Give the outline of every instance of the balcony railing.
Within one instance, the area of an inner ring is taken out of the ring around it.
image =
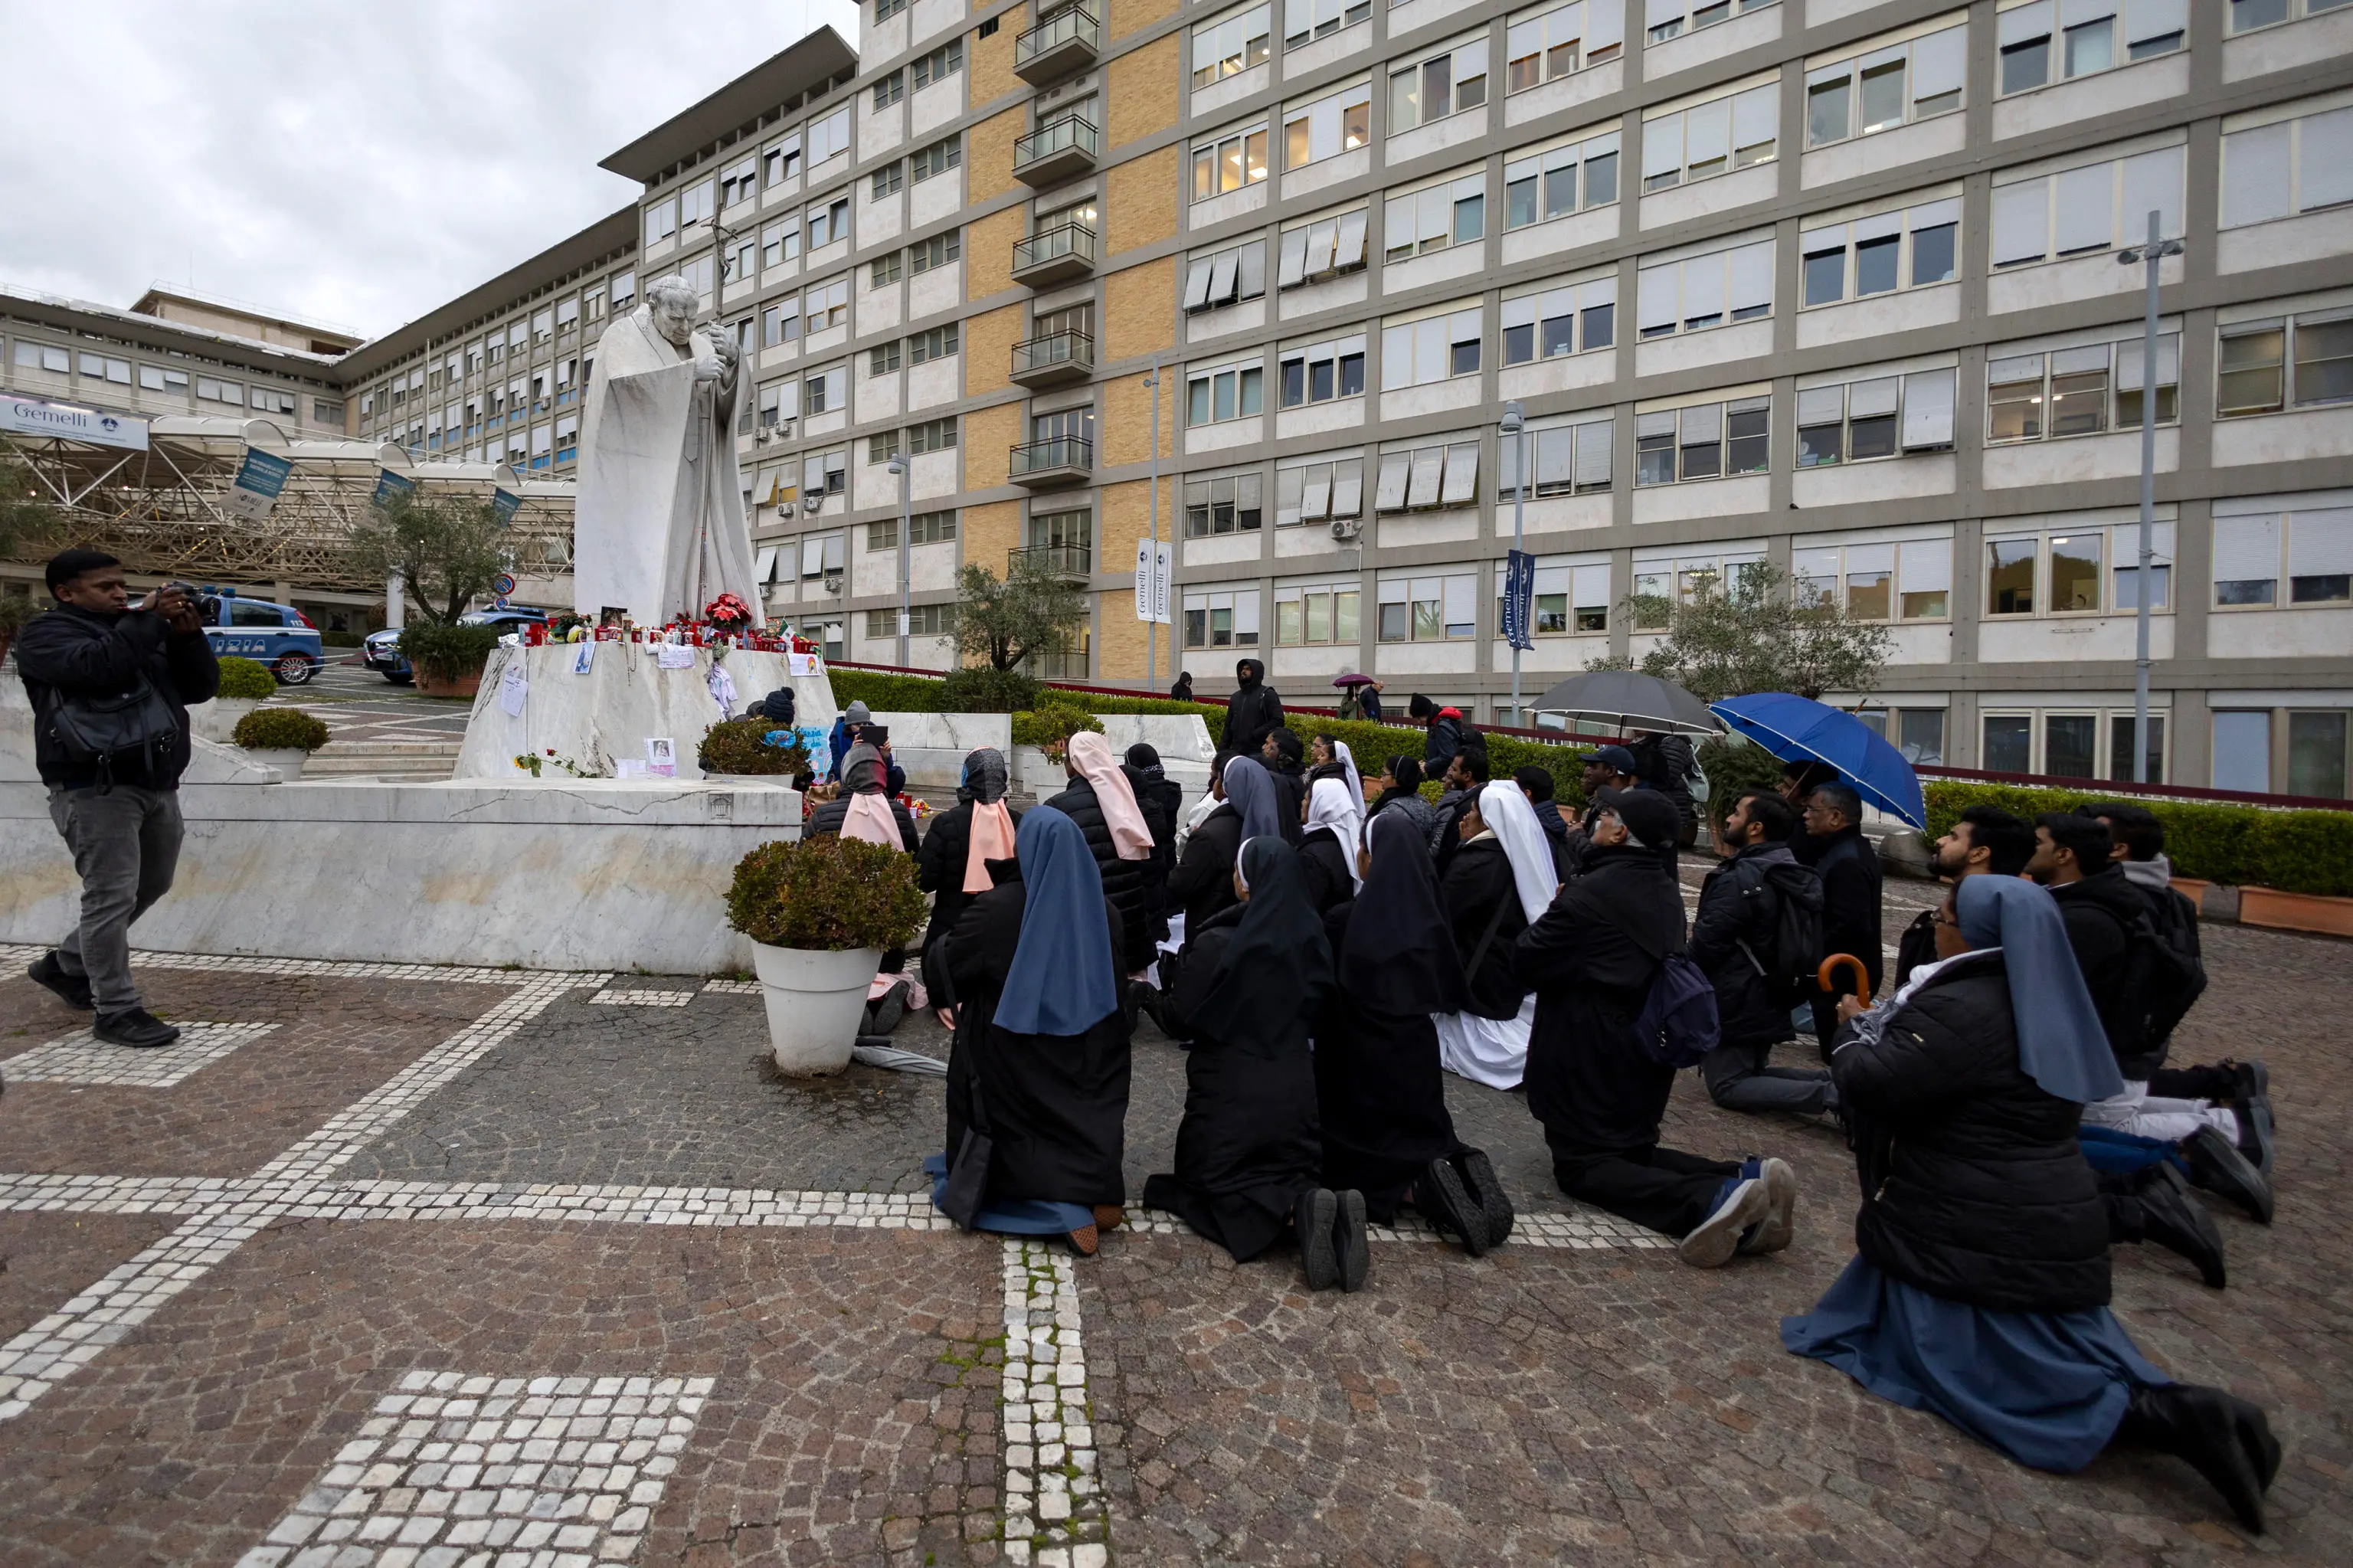
[[[1008,475],[1014,482],[1034,486],[1072,482],[1085,479],[1092,470],[1092,442],[1087,440],[1067,435],[1011,447],[1008,456]]]
[[[1039,189],[1059,184],[1093,168],[1099,156],[1099,131],[1091,122],[1073,112],[1052,121],[1014,143],[1013,171],[1017,177]]]
[[[1071,220],[1014,241],[1011,273],[1015,281],[1032,287],[1045,286],[1092,273],[1096,263],[1098,245],[1096,234],[1089,226]]]
[[[1010,378],[1018,384],[1033,387],[1082,378],[1092,370],[1095,359],[1093,340],[1089,334],[1073,330],[1064,330],[1018,343],[1012,346]]]
[[[1084,577],[1092,575],[1092,547],[1084,544],[1061,543],[1033,546],[1011,551],[1018,563],[1067,577]]]
[[[1014,72],[1033,85],[1048,82],[1094,62],[1099,58],[1101,42],[1100,26],[1095,16],[1082,6],[1073,5],[1062,9],[1016,38],[1014,53]]]

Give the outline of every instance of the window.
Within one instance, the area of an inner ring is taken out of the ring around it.
[[[1951,583],[1951,541],[1949,537],[1897,542],[1816,543],[1801,537],[1793,542],[1791,571],[1799,601],[1842,606],[1855,618],[1883,621],[1948,619]]]
[[[798,340],[801,329],[800,302],[797,296],[788,296],[765,307],[761,313],[761,340],[763,347],[776,347]]]
[[[904,96],[905,83],[904,71],[894,69],[876,80],[871,90],[871,102],[874,110],[880,111],[900,102]]]
[[[1386,260],[1392,263],[1455,244],[1479,241],[1484,235],[1484,173],[1481,171],[1447,178],[1418,188],[1385,196]]]
[[[1505,167],[1507,231],[1617,201],[1620,133],[1614,130],[1599,135],[1570,140],[1509,162]]]
[[[1487,94],[1489,39],[1484,34],[1448,46],[1444,51],[1389,71],[1388,134],[1396,134],[1485,104]]]
[[[244,389],[240,384],[199,375],[196,378],[196,396],[198,399],[223,403],[241,407],[244,401]],[[59,358],[63,358],[63,351],[58,351]]]
[[[804,410],[809,417],[842,409],[847,407],[847,369],[844,365],[806,374],[802,380]]]
[[[612,281],[610,293],[614,307],[617,311],[632,303],[636,297],[636,277],[634,272],[625,272],[616,276]]]
[[[2126,156],[2022,177],[1995,176],[1992,218],[1992,262],[1997,269],[2137,244],[2145,238],[2147,212],[2159,211],[2161,238],[2182,236],[2184,148],[2179,143]]]
[[[1391,390],[1476,374],[1481,370],[1481,344],[1483,330],[1480,306],[1449,308],[1418,317],[1383,323],[1383,388]]]
[[[901,431],[892,430],[871,435],[867,441],[867,461],[870,465],[883,463],[899,455],[901,449]]]
[[[1637,486],[1646,486],[1765,472],[1769,469],[1769,397],[1766,395],[1637,413]]]
[[[262,412],[291,416],[297,408],[296,398],[290,394],[277,389],[256,387],[250,389],[249,407]]]
[[[806,332],[812,334],[848,324],[849,310],[849,279],[845,275],[807,288],[803,294],[803,314]]]
[[[953,229],[914,243],[908,250],[910,271],[919,274],[956,260],[960,256],[961,229]]]
[[[809,122],[804,133],[807,167],[812,170],[849,150],[850,112],[846,105],[821,119]]]
[[[2235,34],[2332,10],[2348,0],[2230,0],[2231,31]]]
[[[1368,218],[1367,210],[1362,209],[1316,219],[1283,231],[1281,237],[1277,287],[1286,290],[1361,270],[1365,265],[1365,239]]]
[[[1518,442],[1505,437],[1499,442],[1498,503],[1515,495],[1521,446],[1529,447],[1533,471],[1527,494],[1541,497],[1604,492],[1612,486],[1614,416],[1585,414],[1533,422]]]
[[[960,327],[958,323],[952,323],[918,333],[907,340],[909,363],[920,365],[954,355],[960,351]]]
[[[1744,14],[1775,4],[1778,0],[1646,0],[1647,41],[1654,44],[1730,19],[1736,13]]]
[[[1269,53],[1271,5],[1261,5],[1195,26],[1192,36],[1193,87],[1195,91],[1267,60]]]
[[[1185,636],[1187,648],[1256,647],[1260,639],[1260,592],[1255,588],[1184,593]]]
[[[909,158],[910,176],[914,182],[920,183],[960,166],[962,159],[961,133],[946,137],[917,151]]]
[[[2340,493],[2314,498],[2310,503],[2253,510],[2263,503],[2218,503],[2213,524],[2214,603],[2217,609],[2353,604],[2353,504]]]
[[[1260,530],[1262,520],[1262,475],[1254,470],[1242,472],[1213,476],[1188,476],[1185,482],[1185,512],[1187,537],[1201,537]]]
[[[847,193],[812,204],[805,212],[806,244],[813,251],[834,241],[848,239],[849,233],[849,199]]]
[[[1187,380],[1187,425],[1198,426],[1260,414],[1262,403],[1262,366],[1255,364],[1243,364],[1190,372]]]
[[[1475,505],[1480,444],[1476,437],[1381,451],[1375,494],[1375,512],[1386,513]]]
[[[1257,238],[1235,248],[1189,257],[1187,263],[1184,307],[1188,313],[1216,308],[1265,294],[1265,240]]]
[[[1957,371],[1949,367],[1870,377],[1826,386],[1799,387],[1796,466],[1805,468],[1898,456],[1910,451],[1947,450],[1952,446]]]
[[[645,242],[649,247],[674,236],[678,228],[678,204],[674,197],[653,205],[646,209],[644,219],[645,228]]]
[[[86,379],[97,379],[127,386],[132,382],[131,365],[129,361],[83,351],[79,357],[79,375]],[[264,407],[257,401],[255,407]]]
[[[1292,48],[1369,19],[1371,0],[1285,0],[1285,48]]]
[[[2186,46],[2188,0],[2017,0],[1998,15],[1999,92],[2004,96],[2176,51]]]
[[[2353,201],[2353,105],[2241,126],[2229,121],[2222,140],[2222,187],[2220,226],[2228,229]]]
[[[870,290],[881,289],[896,283],[902,279],[903,268],[903,252],[895,251],[877,259],[870,266]]]
[[[1771,160],[1777,154],[1778,83],[1771,81],[1686,108],[1645,117],[1643,128],[1643,191],[1662,190]]]
[[[1967,49],[1967,25],[1957,23],[1936,31],[1867,51],[1852,58],[1807,70],[1807,145],[1820,146],[1884,131],[1961,107]]]
[[[908,429],[908,449],[912,456],[953,450],[958,443],[958,420],[952,416],[913,426]]]
[[[762,154],[764,185],[774,186],[799,175],[803,158],[801,134],[796,132],[769,146]]]
[[[2348,715],[2345,711],[2308,711],[2288,713],[2288,794],[2342,800],[2347,797]]]
[[[914,513],[909,520],[911,546],[954,541],[957,535],[957,513],[952,509]],[[897,520],[883,524],[870,524],[870,548],[896,546],[898,527]],[[878,546],[872,543],[872,530],[877,527],[887,528],[888,537],[885,545]]]
[[[1609,569],[1606,561],[1573,565],[1538,563],[1534,568],[1530,630],[1536,636],[1607,633],[1609,603]],[[1500,630],[1504,621],[1505,564],[1494,565],[1496,610],[1495,625]]]
[[[1363,511],[1362,458],[1351,456],[1293,461],[1277,470],[1276,526],[1286,527],[1306,523],[1361,517]]]
[[[1507,92],[1516,93],[1619,57],[1622,41],[1622,0],[1574,0],[1569,4],[1520,16],[1512,21],[1507,35]]]
[[[902,162],[894,161],[872,172],[871,178],[871,197],[879,201],[903,189],[905,165]],[[813,239],[812,243],[821,243]]]
[[[844,446],[828,451],[807,454],[803,461],[802,490],[804,496],[822,497],[841,494],[845,491],[849,452]],[[827,569],[840,570],[840,538],[837,535],[828,541]],[[807,559],[805,555],[805,576],[811,575],[806,570]]]
[[[1800,249],[1804,307],[1819,306],[1903,289],[1950,282],[1956,278],[1957,233],[1961,203],[1957,196],[1801,230]]]
[[[555,309],[555,323],[559,332],[569,332],[575,328],[579,318],[580,300],[575,296],[560,301]],[[451,355],[447,371],[452,378],[458,375],[457,356]]]
[[[756,235],[747,230],[726,239],[726,279],[733,283],[756,280],[758,274],[760,248]]]
[[[1989,441],[2001,443],[2097,433],[2110,429],[2138,429],[2141,418],[2143,340],[2137,334],[2129,339],[2020,354],[1991,350],[1988,366]],[[2179,329],[2161,332],[2158,341],[2157,421],[2163,425],[2178,420]]]
[[[1633,561],[1633,587],[1630,599],[1633,615],[1633,631],[1663,631],[1668,626],[1671,609],[1677,602],[1688,603],[1711,591],[1739,592],[1750,571],[1763,563],[1763,550],[1734,546],[1695,553],[1637,554]]]
[[[15,363],[18,367],[62,375],[71,373],[71,357],[69,351],[62,347],[43,344],[18,338],[15,349]]]
[[[908,609],[908,633],[912,636],[942,636],[949,630],[953,607],[947,604],[913,605]],[[895,637],[898,633],[899,609],[869,609],[866,613],[865,634],[870,638]]]
[[[1988,573],[1987,615],[2015,616],[2136,611],[2138,601],[2138,523],[2111,525],[2087,524],[2056,526],[2045,533],[1989,538],[1986,543]],[[2175,535],[2171,505],[2166,505],[2154,525],[2153,609],[2168,609]]]
[[[902,345],[896,340],[871,347],[869,352],[869,377],[876,377],[898,372],[902,366]]]
[[[679,195],[680,213],[680,226],[681,229],[697,223],[707,223],[712,219],[714,211],[715,180],[706,178],[683,191]]]
[[[909,0],[875,0],[874,11],[875,20],[878,24],[900,14],[906,9]]]
[[[1363,146],[1368,143],[1371,89],[1369,79],[1357,81],[1307,103],[1287,106],[1283,111],[1284,168],[1292,171]]]
[[[1504,299],[1502,305],[1503,364],[1507,366],[1607,347],[1614,343],[1615,276],[1605,275],[1580,282],[1566,282]]]
[[[1356,644],[1361,636],[1359,611],[1360,589],[1356,582],[1278,586],[1274,592],[1276,618],[1275,642],[1279,646]]]
[[[1644,265],[1639,270],[1638,331],[1643,340],[1770,316],[1773,243],[1769,237],[1727,249]]]
[[[1263,124],[1250,129],[1233,131],[1194,143],[1192,151],[1192,200],[1198,202],[1263,181],[1268,174],[1267,132]]]
[[[1468,639],[1475,636],[1476,573],[1468,571],[1379,579],[1377,591],[1378,609],[1377,633],[1379,641],[1428,641]]]
[[[1091,451],[1096,432],[1094,412],[1090,406],[1034,415],[1031,419],[1031,439],[1033,442],[1065,441],[1082,442]]]
[[[708,308],[712,302],[715,274],[714,255],[707,253],[680,263],[676,270],[694,291],[703,307]],[[519,357],[522,344],[519,337],[511,345]],[[519,324],[514,330],[519,335],[522,329]]]
[[[720,177],[720,205],[723,208],[752,198],[758,190],[759,161],[755,158],[745,158],[725,170]]]
[[[1281,406],[1286,408],[1361,396],[1365,388],[1365,334],[1360,331],[1349,335],[1305,346],[1285,347],[1281,356]]]
[[[959,37],[951,40],[913,61],[908,68],[911,89],[920,90],[962,70],[964,67],[963,40]]]
[[[2339,307],[2227,324],[2220,328],[2218,414],[2224,418],[2353,401],[2353,307]]]

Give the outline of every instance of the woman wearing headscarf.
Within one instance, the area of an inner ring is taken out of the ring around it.
[[[1354,897],[1361,878],[1357,867],[1359,835],[1356,810],[1344,784],[1335,777],[1314,780],[1308,801],[1308,820],[1298,853],[1310,898],[1320,914]]]
[[[931,821],[918,853],[918,886],[934,895],[932,916],[922,943],[924,948],[949,931],[972,900],[994,885],[987,863],[1013,858],[1018,814],[1004,802],[1010,777],[1003,752],[983,747],[969,754],[964,763],[955,805]]]
[[[1235,757],[1227,761],[1219,777],[1226,798],[1192,832],[1168,884],[1169,895],[1184,906],[1187,939],[1208,917],[1236,902],[1231,879],[1243,840],[1261,836],[1282,837],[1273,785],[1262,766],[1251,758]]]
[[[963,1227],[1020,1234],[1063,1234],[1082,1255],[1094,1252],[1100,1230],[1121,1223],[1123,1136],[1130,1078],[1129,1040],[1114,961],[1120,922],[1103,897],[1100,876],[1079,825],[1060,811],[1031,810],[1016,830],[1017,864],[996,863],[998,884],[973,900],[955,927],[926,956],[928,971],[957,1016],[946,1084],[946,1151],[927,1160],[936,1206]]]
[[[1396,813],[1381,813],[1370,823],[1361,886],[1355,899],[1330,911],[1324,925],[1336,961],[1336,982],[1317,1019],[1314,1064],[1322,1130],[1324,1187],[1360,1190],[1370,1218],[1388,1224],[1409,1199],[1433,1226],[1454,1234],[1475,1256],[1507,1237],[1514,1215],[1486,1156],[1458,1139],[1448,1110],[1433,1014],[1461,1010],[1468,994],[1460,962],[1440,909],[1435,875],[1421,836]]]
[[[862,737],[847,751],[841,765],[841,788],[837,797],[819,805],[807,824],[807,834],[816,837],[838,835],[904,849],[911,853],[918,852],[919,842],[913,821],[906,807],[886,794],[886,761],[876,746]]]
[[[1419,793],[1423,776],[1420,760],[1407,755],[1391,756],[1377,781],[1378,791],[1370,805],[1368,818],[1392,810],[1405,815],[1427,842],[1435,826],[1435,815],[1430,803]]]
[[[1363,1197],[1321,1187],[1315,1080],[1308,1033],[1333,978],[1330,949],[1296,854],[1272,836],[1246,842],[1234,877],[1240,903],[1210,918],[1192,938],[1194,952],[1167,1004],[1192,1043],[1187,1057],[1187,1097],[1176,1137],[1173,1173],[1154,1174],[1145,1186],[1144,1202],[1178,1214],[1197,1232],[1224,1245],[1238,1263],[1250,1261],[1290,1230],[1300,1245],[1311,1288],[1362,1286],[1367,1259]]]
[[[1124,974],[1137,974],[1154,960],[1147,909],[1155,875],[1155,831],[1136,799],[1118,756],[1100,733],[1082,731],[1071,735],[1064,758],[1070,779],[1064,790],[1041,803],[1071,817],[1082,829],[1100,872],[1103,892],[1122,919],[1123,939],[1119,955]]]
[[[2083,1106],[2118,1091],[2121,1080],[2051,895],[2020,878],[1964,877],[1936,916],[1937,961],[1915,969],[1904,986],[1869,1011],[1845,999],[1831,1065],[1852,1127],[1863,1201],[1855,1224],[1858,1255],[1810,1314],[1782,1321],[1786,1348],[1832,1363],[1883,1398],[1936,1414],[2029,1467],[2073,1472],[2114,1442],[2152,1446],[2187,1460],[2215,1486],[2249,1530],[2263,1531],[2263,1494],[2275,1475],[2281,1451],[2261,1410],[2220,1390],[2174,1383],[2141,1355],[2111,1313],[2105,1211],[2075,1134]]]
[[[1436,1017],[1442,1065],[1450,1071],[1496,1089],[1514,1089],[1524,1079],[1535,1001],[1513,975],[1513,952],[1518,935],[1544,915],[1559,885],[1552,858],[1527,799],[1515,782],[1501,780],[1485,784],[1467,800],[1458,820],[1462,841],[1441,875],[1441,895],[1470,989],[1467,1007]]]

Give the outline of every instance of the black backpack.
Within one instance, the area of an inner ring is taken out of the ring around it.
[[[142,672],[129,689],[108,696],[69,695],[54,688],[47,718],[51,733],[70,760],[92,768],[100,794],[111,789],[120,768],[143,785],[153,779],[168,759],[179,734],[179,723],[168,700]]]
[[[1650,1060],[1676,1070],[1695,1066],[1720,1044],[1720,1021],[1715,988],[1700,966],[1683,950],[1655,952],[1637,936],[1633,926],[1612,911],[1609,916],[1640,951],[1658,964],[1634,1025],[1641,1049]]]
[[[2202,966],[2196,915],[2187,897],[2171,888],[2147,889],[2149,908],[2136,916],[2127,932],[2128,950],[2121,995],[2132,999],[2134,1020],[2142,1033],[2138,1048],[2144,1052],[2162,1045],[2205,990],[2209,980]]]
[[[1764,980],[1767,998],[1775,1006],[1789,1010],[1819,994],[1818,969],[1826,949],[1823,930],[1823,891],[1820,876],[1810,868],[1797,863],[1767,865],[1749,895],[1770,895],[1775,906],[1770,937],[1764,950],[1753,950],[1746,941],[1740,945]]]

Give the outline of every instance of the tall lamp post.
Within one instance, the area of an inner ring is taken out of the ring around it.
[[[2133,781],[2147,784],[2150,742],[2150,683],[2154,552],[2155,436],[2158,387],[2158,333],[2160,260],[2184,252],[2181,240],[2160,240],[2160,212],[2151,209],[2147,217],[2146,245],[2119,251],[2120,265],[2145,265],[2145,306],[2141,386],[2140,521],[2137,569],[2136,573],[2137,639]]]
[[[1527,457],[1525,440],[1525,425],[1523,406],[1518,400],[1506,402],[1500,421],[1501,437],[1512,442],[1514,469],[1513,556],[1521,555],[1524,540],[1524,502],[1527,475]],[[1522,705],[1522,651],[1520,645],[1525,632],[1523,627],[1523,637],[1512,640],[1512,709],[1514,727],[1522,726],[1524,716]]]
[[[899,533],[898,571],[902,602],[898,621],[897,662],[902,668],[910,667],[912,482],[908,456],[902,450],[887,460],[886,471],[899,478],[902,493],[902,516]]]
[[[1145,384],[1152,390],[1152,408],[1149,487],[1149,535],[1150,557],[1147,606],[1147,693],[1156,690],[1156,630],[1162,585],[1158,580],[1157,546],[1158,485],[1158,450],[1160,440],[1160,380],[1158,357],[1155,353]]]

